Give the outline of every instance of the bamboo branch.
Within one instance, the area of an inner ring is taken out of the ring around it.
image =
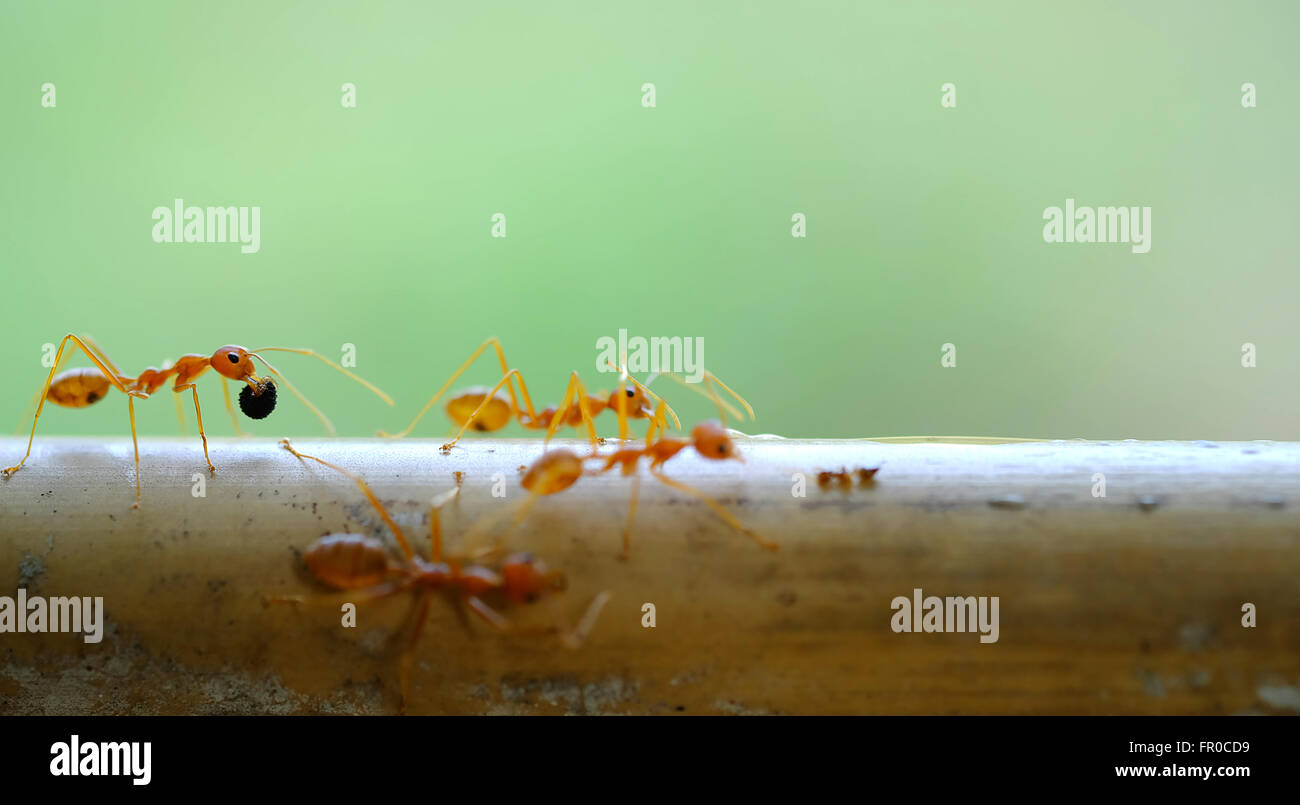
[[[983,445],[739,439],[745,462],[709,462],[687,453],[665,465],[669,476],[700,488],[781,549],[770,553],[732,530],[704,505],[643,475],[630,561],[618,560],[631,483],[615,474],[582,479],[566,492],[540,499],[507,541],[566,571],[570,584],[554,611],[571,624],[598,591],[614,593],[585,646],[570,652],[548,637],[496,634],[475,620],[468,627],[438,598],[411,666],[411,713],[1174,713],[1295,712],[1300,695],[1300,445],[1292,443],[1040,442]],[[88,645],[78,634],[0,634],[0,713],[395,712],[398,656],[412,597],[405,595],[358,605],[357,628],[342,628],[338,608],[263,605],[264,595],[324,595],[302,569],[299,554],[318,536],[345,531],[393,539],[352,481],[259,439],[212,440],[216,476],[209,477],[197,439],[141,441],[143,504],[134,512],[130,439],[39,438],[27,466],[0,485],[0,596],[22,585],[31,596],[103,596],[108,626],[102,643]],[[443,510],[444,538],[452,551],[472,525],[524,500],[517,471],[541,453],[538,441],[468,440],[447,456],[431,441],[294,441],[295,446],[362,474],[420,552],[428,555],[429,501],[465,472],[463,493]],[[891,603],[918,588],[927,596],[998,596],[1000,621],[997,643],[981,643],[977,633],[895,633]],[[817,470],[880,466],[874,487],[820,488]],[[506,613],[526,625],[548,622],[541,604]],[[2,439],[0,464],[21,455],[26,440]],[[1258,627],[1242,627],[1242,604],[1257,608]],[[657,626],[642,627],[644,603],[655,604]],[[806,477],[806,496],[798,498],[796,472]],[[496,475],[507,497],[491,496]]]

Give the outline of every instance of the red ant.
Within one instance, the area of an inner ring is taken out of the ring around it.
[[[692,431],[689,439],[663,437],[656,440],[654,427],[647,434],[645,447],[625,447],[604,456],[594,451],[586,457],[580,457],[568,449],[556,448],[547,451],[527,468],[520,483],[531,494],[515,511],[511,527],[518,524],[540,497],[559,493],[569,488],[584,475],[600,475],[619,465],[623,475],[632,477],[633,485],[627,522],[623,535],[622,559],[630,555],[630,538],[638,502],[640,477],[636,474],[641,458],[648,457],[650,474],[664,484],[701,500],[729,525],[767,549],[778,550],[779,545],[766,539],[741,523],[717,501],[702,491],[665,475],[660,468],[684,449],[691,447],[702,457],[712,460],[743,460],[726,430],[719,422],[711,420],[697,425]],[[472,530],[466,542],[496,524],[498,517],[481,523]],[[602,460],[605,465],[593,471],[583,469],[586,460]]]
[[[742,524],[717,501],[702,491],[665,475],[661,469],[663,465],[687,448],[692,448],[702,457],[709,460],[744,460],[720,421],[710,420],[694,426],[689,439],[666,437],[653,439],[654,429],[647,433],[645,447],[623,447],[607,455],[592,454],[588,459],[603,460],[604,464],[593,474],[602,474],[620,465],[622,476],[631,477],[633,482],[627,523],[623,537],[623,557],[627,556],[630,549],[630,537],[638,502],[640,477],[637,472],[640,458],[650,458],[648,470],[652,476],[665,485],[695,497],[710,508],[731,527],[754,540],[761,547],[771,550],[779,550],[779,545],[762,537],[758,533]]]
[[[333,424],[263,357],[262,353],[272,351],[287,352],[315,357],[373,392],[390,405],[394,402],[374,385],[312,350],[278,347],[250,350],[234,345],[222,346],[211,355],[185,354],[169,367],[162,369],[151,367],[135,377],[124,375],[101,348],[90,337],[67,334],[61,342],[37,405],[26,453],[19,463],[2,471],[6,478],[19,470],[30,456],[33,440],[44,403],[48,401],[66,407],[83,408],[102,400],[113,387],[127,395],[136,467],[136,499],[132,509],[138,509],[141,498],[138,443],[133,400],[148,398],[174,376],[172,390],[177,394],[191,390],[206,460],[211,474],[216,472],[209,457],[195,380],[211,367],[221,376],[227,409],[238,431],[227,380],[246,383],[239,396],[241,410],[251,419],[263,419],[271,413],[276,403],[276,385],[271,379],[257,376],[252,358],[256,358],[321,420],[330,434],[334,434]],[[70,341],[93,362],[96,368],[77,368],[58,373],[65,348]]]
[[[620,440],[627,439],[627,419],[652,419],[652,426],[666,430],[665,411],[680,431],[680,422],[670,405],[622,370],[618,389],[608,395],[590,395],[575,370],[572,374],[560,405],[536,411],[520,371],[509,367],[498,337],[486,339],[432,396],[405,429],[394,434],[381,431],[380,436],[399,438],[406,436],[460,377],[491,345],[495,349],[503,376],[493,388],[473,387],[454,395],[446,405],[448,416],[460,426],[455,438],[440,447],[443,452],[449,451],[470,428],[482,432],[498,431],[514,420],[526,429],[547,431],[547,443],[561,424],[576,428],[585,425],[593,448],[603,441],[596,434],[593,418],[608,410],[618,413]],[[716,382],[748,408],[748,404],[706,371],[709,382]],[[514,388],[516,379],[524,403],[521,409]],[[664,403],[664,413],[650,406],[654,403]],[[504,385],[507,397],[499,395]]]
[[[400,662],[401,711],[405,712],[412,655],[427,618],[431,592],[444,592],[500,632],[523,633],[483,599],[490,596],[500,597],[507,606],[531,603],[567,587],[563,571],[549,570],[542,561],[525,552],[508,555],[497,570],[480,564],[462,565],[457,559],[442,560],[441,507],[459,495],[460,484],[432,500],[430,519],[431,560],[415,554],[402,531],[362,477],[323,459],[295,450],[286,438],[279,444],[300,459],[310,459],[353,479],[397,540],[403,555],[403,562],[394,562],[385,546],[376,538],[355,534],[330,534],[315,541],[303,555],[306,566],[317,579],[334,588],[351,592],[310,603],[327,604],[338,600],[365,601],[387,597],[414,587],[419,589],[413,628],[403,650]],[[551,634],[559,632],[561,643],[572,650],[582,645],[611,594],[602,591],[593,600],[576,627],[567,630],[554,626],[535,631]],[[268,597],[272,603],[298,603],[308,600],[302,596]]]

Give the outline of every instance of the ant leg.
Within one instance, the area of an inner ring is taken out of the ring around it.
[[[38,422],[53,379],[60,365],[65,347],[69,341],[83,352],[118,390],[124,393],[131,393],[116,372],[100,358],[96,355],[74,334],[67,334],[61,341],[50,372],[40,393],[25,455],[18,464],[0,471],[0,475],[7,477],[18,471],[29,457]],[[137,508],[139,500],[138,487],[137,487]],[[137,452],[137,468],[138,466],[138,450]]]
[[[530,491],[529,496],[513,509],[504,508],[493,514],[482,518],[470,528],[462,543],[462,551],[460,555],[469,556],[487,555],[501,550],[502,538],[498,538],[491,548],[474,550],[470,548],[485,534],[491,533],[504,517],[513,515],[508,530],[513,529],[521,522],[540,497],[538,493]]]
[[[178,432],[183,435],[186,433],[186,426],[182,401],[179,396],[174,396],[174,400],[178,424]]]
[[[493,346],[497,354],[503,375],[507,374],[510,370],[505,358],[499,339],[495,337],[490,337],[484,341],[430,398],[404,430],[391,434],[381,430],[378,435],[382,437],[399,438],[407,436],[419,422],[465,371],[478,359],[488,346]],[[535,418],[532,403],[521,375],[519,377],[521,391],[530,417]],[[508,388],[513,415],[518,420],[520,412],[514,392],[513,385]]]
[[[445,504],[459,496],[461,479],[457,478],[457,487],[433,498],[430,518],[431,534],[431,555],[433,563],[440,562],[442,555],[442,533],[440,515],[440,510]],[[473,562],[478,561],[486,557],[504,552],[505,548],[499,544],[467,553],[458,554],[456,559]]]
[[[604,607],[613,596],[609,591],[603,591],[594,597],[577,626],[571,629],[561,629],[561,642],[567,648],[574,650],[578,649],[585,641],[594,627],[596,621]]]
[[[600,440],[596,432],[593,419],[587,404],[587,392],[580,380],[578,373],[574,371],[571,375],[566,391],[547,429],[544,441],[544,449],[558,428],[566,419],[575,395],[582,420],[589,433],[589,437],[593,450],[599,446]],[[622,395],[618,398],[622,401]]]
[[[626,407],[626,395],[625,378],[628,376],[625,368],[620,376],[617,388],[616,400],[617,402],[616,411],[618,419],[619,439],[621,443],[626,443],[628,436],[628,425]]]
[[[226,410],[230,416],[237,436],[242,436],[246,435],[240,426],[233,404],[228,379],[221,375],[221,380],[223,387],[223,392]]]
[[[588,394],[579,377],[578,373],[574,371],[571,376],[571,381],[575,386],[575,394],[582,420],[588,430],[589,438],[593,451],[599,446],[600,442],[588,404]]]
[[[640,479],[640,475],[633,475],[632,480],[628,516],[627,522],[623,534],[623,551],[620,558],[627,559],[630,554],[630,537],[637,509],[639,493]]]
[[[648,447],[659,435],[667,436],[667,424],[664,414],[664,408],[666,404],[661,398],[657,403],[646,432],[646,443]]]
[[[23,424],[27,418],[32,416],[41,398],[39,392],[33,395],[24,409],[22,416],[15,426],[12,432],[12,436],[20,436],[24,426]]]
[[[466,596],[466,602],[472,611],[498,631],[518,635],[559,634],[562,644],[571,649],[576,649],[585,641],[601,611],[612,595],[607,590],[597,595],[587,609],[577,627],[569,628],[557,624],[548,626],[521,628],[515,626],[503,616],[476,596]]]
[[[95,355],[107,365],[116,376],[121,377],[121,372],[105,351],[91,336],[83,333],[80,338],[84,345],[94,352]]]
[[[573,396],[574,390],[573,382],[571,377],[570,381],[562,398],[560,403],[557,408],[548,425],[544,439],[544,446],[549,444],[550,439],[552,438],[567,414]]]
[[[23,414],[13,430],[11,435],[20,436],[24,428],[26,420],[32,417],[42,399],[44,399],[43,393],[39,391],[33,394],[24,410]],[[67,354],[63,356],[56,361],[52,369],[52,376],[57,376],[63,369],[72,353],[70,349]]]
[[[407,589],[413,583],[409,578],[396,582],[385,582],[366,588],[316,596],[291,595],[281,596],[266,596],[263,602],[267,604],[299,604],[311,607],[327,607],[338,606],[345,603],[362,603],[387,597]]]
[[[420,594],[414,623],[410,634],[402,653],[399,664],[401,698],[399,713],[405,715],[409,689],[409,673],[414,651],[428,616],[430,600],[430,591],[426,588]]]
[[[647,430],[645,445],[647,449],[653,444],[656,437],[660,434],[666,435],[667,430],[666,421],[663,415],[666,404],[661,398],[656,406],[655,412],[650,425]]]
[[[308,597],[299,595],[285,596],[267,596],[264,600],[264,604],[302,604],[314,607],[338,606],[345,603],[362,603],[387,597],[411,587],[412,579],[408,578],[398,582],[387,582],[360,590],[344,591],[333,595]],[[427,614],[428,604],[428,594],[426,590],[421,597],[415,630],[404,651],[401,667],[403,711],[406,691],[406,670],[409,665],[409,655],[417,640]]]
[[[756,532],[742,524],[717,501],[700,490],[681,482],[668,477],[659,470],[651,467],[650,472],[657,479],[664,484],[694,497],[707,505],[722,519],[736,530],[752,539],[762,547],[771,550],[779,550],[779,544],[765,539]]]
[[[502,632],[512,631],[510,622],[503,616],[475,595],[465,596],[466,603],[472,611],[494,628]]]
[[[134,398],[147,399],[149,395],[143,392],[132,390],[127,392],[129,416],[132,434],[135,465],[136,499],[132,509],[138,509],[141,501],[141,481],[137,431],[134,410]]]
[[[175,399],[179,402],[179,394],[187,389],[192,391],[195,408],[196,412],[197,424],[203,445],[205,457],[211,474],[215,475],[215,468],[212,464],[208,452],[208,445],[202,419],[197,392],[197,388],[195,382],[173,387],[173,391],[178,395]]]
[[[517,369],[509,369],[501,379],[484,398],[467,419],[455,436],[450,442],[444,444],[439,448],[443,452],[449,452],[454,445],[461,439],[466,431],[492,399],[496,392],[504,385],[508,385],[512,377],[521,375]],[[518,412],[515,408],[516,417]]]
[[[341,467],[314,456],[300,452],[292,447],[288,439],[281,439],[279,445],[300,459],[311,459],[350,478],[355,482],[389,528],[398,542],[405,558],[408,562],[412,561],[415,554],[401,529],[392,518],[389,513],[362,477]]]
[[[442,553],[442,533],[440,511],[443,505],[458,497],[460,490],[459,481],[457,486],[451,490],[434,497],[431,502],[430,522],[431,560],[436,563],[441,561]]]
[[[505,546],[499,545],[494,545],[458,555],[457,560],[468,563],[476,563],[488,557],[503,554],[506,550]]]

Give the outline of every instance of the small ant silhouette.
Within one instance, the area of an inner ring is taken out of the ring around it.
[[[612,594],[603,591],[594,598],[575,628],[548,627],[530,630],[516,628],[484,599],[490,596],[500,597],[507,606],[531,603],[568,587],[563,571],[552,570],[529,553],[515,553],[504,558],[497,570],[482,564],[464,564],[458,559],[443,560],[440,509],[460,494],[460,478],[454,488],[432,499],[430,521],[431,558],[427,560],[413,552],[406,536],[361,476],[314,456],[296,450],[286,438],[279,444],[301,460],[313,460],[352,479],[391,531],[401,549],[403,560],[396,563],[380,540],[357,534],[333,534],[317,539],[303,555],[304,562],[317,580],[346,593],[312,601],[302,596],[268,596],[267,603],[306,603],[324,605],[384,598],[416,587],[418,591],[413,628],[403,648],[400,664],[401,713],[405,713],[409,690],[409,672],[414,650],[427,619],[431,593],[444,592],[501,633],[558,633],[562,645],[575,650],[584,642]],[[462,607],[455,609],[467,625]]]
[[[817,482],[821,488],[826,489],[836,483],[842,491],[848,491],[852,484],[853,477],[857,476],[859,487],[872,487],[876,484],[874,478],[880,467],[871,468],[855,467],[851,472],[842,466],[839,470],[822,470],[817,472]]]
[[[370,390],[392,406],[392,399],[374,385],[312,350],[270,346],[252,351],[236,345],[222,346],[211,355],[185,354],[164,370],[151,367],[134,377],[124,375],[102,349],[89,336],[68,334],[60,342],[54,362],[40,395],[25,455],[19,463],[1,471],[6,478],[20,470],[30,456],[38,422],[46,400],[64,407],[83,408],[102,400],[113,387],[127,396],[135,459],[135,509],[139,508],[141,498],[138,443],[134,407],[134,399],[147,399],[174,376],[172,391],[179,394],[187,390],[192,392],[200,436],[210,473],[215,474],[215,468],[210,460],[195,380],[211,367],[221,376],[227,409],[238,431],[239,427],[231,402],[228,380],[245,383],[239,397],[240,409],[252,419],[262,419],[270,414],[276,403],[276,384],[269,378],[256,375],[253,357],[259,361],[322,421],[330,435],[335,434],[332,422],[260,354],[266,352],[286,352],[314,357]],[[73,368],[59,374],[65,348],[70,342],[94,363],[94,368]]]

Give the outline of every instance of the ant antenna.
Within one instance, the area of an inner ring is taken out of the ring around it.
[[[648,384],[643,384],[637,381],[631,374],[627,372],[625,361],[622,367],[617,366],[606,359],[606,364],[611,368],[620,372],[620,379],[625,378],[651,399],[657,403],[663,403],[667,413],[672,419],[676,430],[681,431],[681,424],[679,419],[670,405],[661,397],[653,392],[648,388]]]
[[[265,361],[258,353],[268,351],[281,351],[314,357],[363,386],[378,396],[389,405],[393,407],[394,403],[390,396],[373,384],[315,351],[308,349],[277,347],[269,347],[250,351],[250,354],[255,355]]]
[[[720,387],[734,398],[745,409],[751,421],[756,418],[754,411],[747,401],[710,372],[706,370],[702,373],[706,389],[699,388],[700,383],[690,383],[680,376],[672,372],[661,371],[660,374],[695,392],[712,400],[718,408],[723,424],[726,423],[726,412],[731,413],[737,420],[744,421],[745,417],[741,412],[721,398],[715,390],[714,385]]]
[[[299,451],[291,445],[290,440],[286,438],[279,441],[279,446],[291,453],[300,460],[309,459],[336,471],[353,480],[378,513],[381,519],[390,529],[398,542],[403,554],[408,562],[412,561],[415,554],[401,529],[393,519],[366,482],[360,475],[316,456]]]
[[[254,352],[249,352],[250,356],[255,357],[263,363],[271,373],[281,380],[292,393],[315,414],[325,427],[329,436],[336,436],[336,431],[331,421],[312,403],[281,373],[262,356]]]

